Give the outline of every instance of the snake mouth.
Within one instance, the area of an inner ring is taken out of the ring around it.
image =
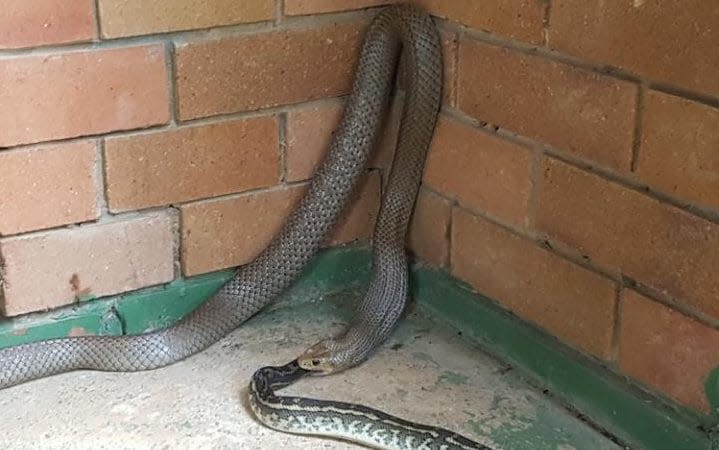
[[[335,372],[337,368],[334,362],[333,353],[330,349],[330,346],[327,342],[323,341],[312,346],[299,356],[296,360],[299,367],[310,373],[310,375],[317,376],[327,375]]]

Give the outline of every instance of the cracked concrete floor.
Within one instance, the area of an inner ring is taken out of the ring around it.
[[[74,372],[32,382],[0,392],[0,448],[7,449],[265,449],[277,448],[348,449],[360,447],[339,441],[282,434],[266,428],[256,422],[247,404],[247,383],[254,370],[260,366],[282,364],[292,359],[309,345],[341,327],[349,315],[348,305],[357,300],[357,289],[329,296],[307,290],[291,293],[208,350],[169,367],[141,373]],[[412,420],[444,426],[499,449],[565,450],[576,449],[608,450],[621,448],[522,381],[520,376],[453,332],[429,321],[410,309],[389,341],[363,365],[335,376],[301,380],[283,393],[357,402]]]

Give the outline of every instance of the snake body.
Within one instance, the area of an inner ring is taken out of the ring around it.
[[[253,376],[251,395],[256,416],[270,427],[278,424],[268,410],[298,422],[300,403],[275,396],[271,389],[307,372],[323,374],[345,369],[360,363],[391,333],[403,310],[408,294],[408,262],[404,247],[406,232],[419,187],[425,159],[434,130],[441,100],[442,65],[439,35],[430,17],[413,6],[395,5],[386,8],[371,22],[364,39],[352,89],[341,121],[333,136],[329,151],[313,177],[304,196],[289,216],[280,231],[254,261],[237,269],[233,277],[199,307],[172,326],[145,334],[117,336],[85,336],[47,340],[0,349],[0,389],[35,379],[78,369],[110,371],[137,371],[158,368],[183,359],[210,346],[276,299],[298,276],[320,247],[337,221],[361,177],[371,151],[378,141],[401,56],[406,94],[393,165],[384,194],[373,237],[373,279],[349,327],[342,334],[318,343],[283,369],[261,369]],[[402,423],[404,432],[428,427],[416,425],[358,405],[333,403],[334,415],[326,419],[341,422],[355,411],[374,417],[378,426],[391,422]],[[460,439],[445,430],[431,429],[446,439]],[[306,399],[302,406],[319,407],[322,402]],[[471,442],[461,437],[460,448],[473,448]],[[404,442],[422,438],[419,434],[404,436]],[[277,411],[277,405],[288,406]],[[378,444],[370,439],[368,445]]]
[[[408,265],[403,243],[420,182],[427,150],[430,144],[440,103],[442,61],[438,34],[430,17],[420,10],[406,6],[395,6],[387,8],[374,19],[367,31],[361,53],[352,97],[367,85],[366,77],[377,85],[385,85],[394,73],[387,70],[396,67],[400,56],[403,62],[407,96],[404,107],[393,166],[373,237],[373,279],[349,326],[339,335],[316,344],[293,361],[281,367],[265,366],[254,373],[249,386],[250,405],[256,417],[268,427],[290,433],[326,436],[348,440],[372,447],[395,450],[491,450],[490,448],[444,428],[411,422],[363,405],[334,401],[275,395],[275,390],[291,384],[305,375],[326,374],[347,369],[362,362],[392,331],[405,305],[408,294]],[[378,88],[375,95],[385,95]]]
[[[334,401],[310,399],[301,397],[277,396],[273,391],[293,383],[309,372],[301,368],[295,360],[281,367],[264,367],[255,372],[250,383],[250,404],[256,416],[261,417],[262,422],[274,429],[290,433],[325,436],[353,441],[373,448],[401,450],[493,450],[490,448],[444,428],[411,422],[362,405]]]

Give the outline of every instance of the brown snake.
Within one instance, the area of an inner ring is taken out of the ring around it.
[[[316,344],[283,370],[264,367],[253,376],[251,391],[255,407],[263,399],[270,408],[269,395],[282,403],[272,392],[272,387],[289,383],[287,367],[292,367],[293,378],[308,371],[327,373],[343,370],[361,363],[393,330],[404,308],[408,294],[408,261],[404,246],[407,229],[420,184],[426,154],[432,138],[441,100],[442,64],[439,35],[430,16],[413,6],[396,5],[384,9],[372,22],[365,37],[351,93],[341,121],[334,134],[329,151],[310,183],[309,188],[278,234],[254,261],[237,269],[233,277],[208,300],[177,323],[166,328],[140,335],[70,337],[30,343],[0,350],[0,389],[42,377],[78,369],[113,371],[136,371],[158,368],[183,359],[210,346],[274,300],[294,281],[318,250],[344,209],[378,140],[401,56],[406,94],[393,165],[384,194],[373,237],[373,279],[349,326],[342,334]],[[461,437],[437,428],[432,428],[428,433],[442,432],[442,439],[426,446],[413,446],[413,436],[405,436],[411,445],[386,448],[487,448]],[[267,424],[265,410],[257,406],[253,411]],[[399,421],[410,428],[414,424],[384,415],[385,422]],[[383,414],[354,404],[365,413]],[[456,437],[461,445],[447,447]]]

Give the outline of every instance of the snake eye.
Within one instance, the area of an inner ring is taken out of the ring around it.
[[[318,366],[320,363],[321,362],[317,359],[313,359],[311,362],[313,366]]]

